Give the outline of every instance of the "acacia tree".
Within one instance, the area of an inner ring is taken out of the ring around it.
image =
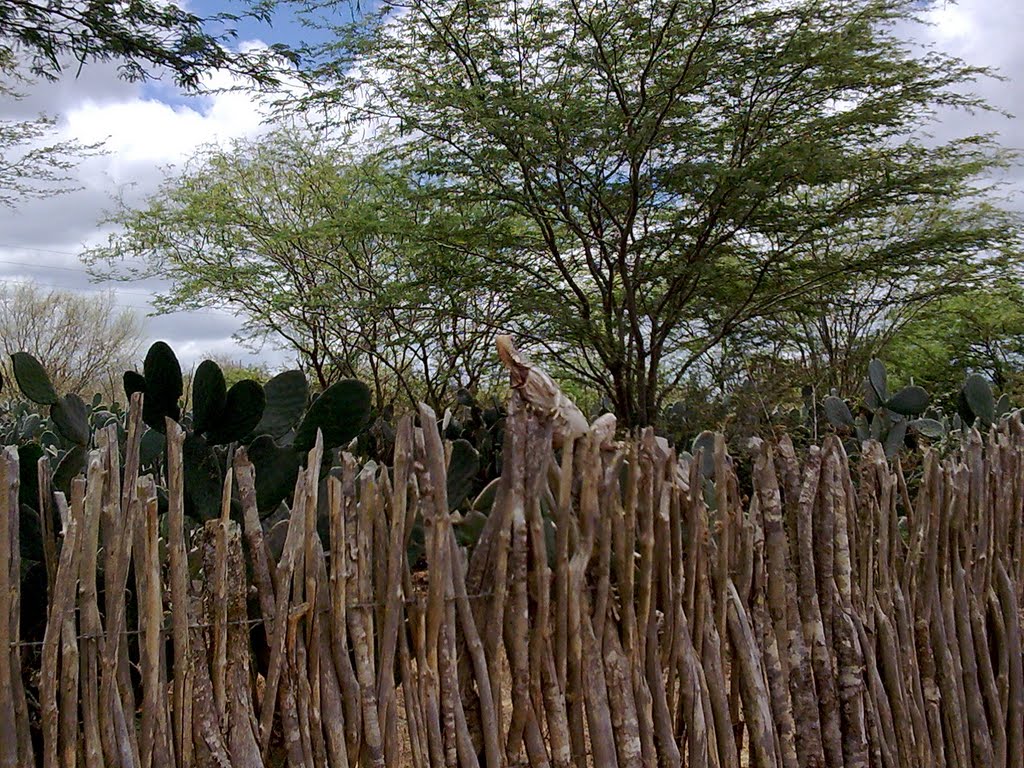
[[[75,392],[86,396],[98,391],[109,397],[119,391],[122,372],[133,365],[143,339],[142,325],[132,309],[118,309],[113,293],[86,295],[55,289],[46,289],[34,284],[23,283],[0,286],[0,344],[5,352],[3,364],[4,378],[10,382],[9,353],[27,351],[41,362],[59,392]]]
[[[624,427],[653,423],[672,389],[721,341],[767,317],[782,316],[812,295],[821,295],[902,255],[970,258],[967,249],[919,248],[920,228],[895,232],[885,250],[837,249],[812,259],[806,246],[865,228],[903,204],[954,200],[962,210],[975,207],[982,194],[972,183],[1001,157],[987,136],[970,136],[945,142],[929,141],[923,131],[940,108],[986,108],[964,88],[983,71],[936,52],[916,52],[897,35],[896,27],[914,18],[914,0],[574,0],[407,0],[385,3],[378,14],[345,31],[343,43],[311,53],[312,101],[345,102],[354,118],[391,133],[402,155],[443,194],[498,204],[506,216],[529,221],[522,248],[488,267],[519,304],[520,316],[537,319],[534,339],[563,371],[606,394]],[[992,227],[984,222],[973,244],[983,250]],[[978,226],[977,216],[958,221],[965,229]]]
[[[1019,280],[1002,277],[985,286],[943,299],[915,317],[891,342],[885,350],[886,360],[892,372],[905,380],[911,379],[952,403],[967,374],[980,373],[992,382],[1000,392],[1009,393],[1015,406],[1019,404],[1024,385],[1024,291]]]
[[[284,128],[258,140],[239,141],[227,150],[213,148],[199,154],[180,175],[169,179],[142,209],[123,208],[112,217],[119,233],[87,256],[95,269],[130,278],[155,274],[171,280],[171,290],[157,301],[162,310],[227,305],[246,318],[244,340],[283,339],[323,387],[344,376],[370,379],[380,406],[400,398],[443,406],[455,391],[453,384],[475,388],[491,379],[494,334],[509,321],[509,303],[479,275],[485,261],[501,259],[506,237],[485,205],[440,204],[422,193],[412,180],[372,154],[356,154],[348,144]]]
[[[261,51],[233,52],[229,46],[237,36],[231,25],[241,17],[233,14],[195,15],[174,2],[155,0],[123,0],[96,2],[79,0],[0,0],[0,99],[13,100],[20,98],[19,88],[31,82],[25,74],[54,81],[63,71],[95,62],[117,62],[122,78],[136,82],[171,75],[178,86],[191,91],[201,87],[204,75],[215,69],[230,72],[256,85],[270,85],[278,82],[279,58],[286,54],[282,47]],[[0,205],[12,207],[26,198],[69,191],[70,172],[82,158],[97,153],[101,145],[87,145],[73,140],[51,141],[55,123],[51,116],[41,115],[25,120],[0,119]],[[254,4],[249,14],[266,20],[268,11]]]
[[[907,334],[908,326],[914,326],[963,294],[975,294],[1012,277],[1018,260],[1019,238],[1015,217],[984,204],[961,211],[956,205],[940,201],[905,206],[853,230],[831,232],[826,239],[810,239],[803,245],[804,257],[819,262],[850,261],[850,251],[873,257],[877,263],[869,270],[854,272],[804,293],[800,302],[777,315],[766,317],[735,335],[733,355],[717,355],[719,384],[730,377],[762,387],[773,374],[772,367],[743,365],[749,357],[774,358],[789,371],[784,380],[793,391],[808,384],[824,395],[834,387],[844,396],[859,397],[870,359],[883,356]]]

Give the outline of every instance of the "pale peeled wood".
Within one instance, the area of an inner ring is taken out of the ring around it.
[[[1014,416],[983,435],[969,431],[958,454],[925,454],[919,482],[869,440],[852,459],[836,437],[799,452],[788,438],[755,445],[749,486],[721,436],[714,440],[715,479],[707,494],[698,461],[676,455],[652,430],[616,439],[614,418],[581,422],[548,375],[505,347],[514,387],[506,420],[502,478],[479,540],[468,552],[455,538],[461,515],[446,506],[449,449],[429,408],[399,423],[394,472],[345,456],[327,478],[321,505],[319,440],[296,483],[281,562],[270,559],[255,501],[254,471],[243,450],[235,454],[225,485],[220,519],[209,524],[190,584],[184,523],[180,427],[167,423],[168,567],[161,568],[154,485],[137,479],[141,397],[133,397],[122,483],[116,436],[109,428],[98,435],[86,478],[74,481],[71,504],[53,495],[64,529],[47,558],[49,621],[43,640],[40,698],[44,766],[255,765],[283,759],[291,766],[393,765],[405,755],[413,766],[699,766],[736,768],[745,752],[754,766],[1023,766],[1024,688],[1020,646],[1024,425]],[[0,702],[0,722],[12,739],[0,745],[0,763],[21,765],[27,753],[19,709],[16,479],[8,450],[0,532],[0,633],[12,649],[0,666],[12,695]],[[425,525],[428,569],[424,590],[405,556],[413,525]],[[271,654],[265,680],[256,676],[249,624],[262,622]],[[127,670],[138,659],[144,697],[138,711]],[[233,485],[241,502],[243,530],[229,519]],[[316,531],[320,513],[329,517],[329,554]],[[100,551],[107,593],[100,607],[96,586]],[[169,636],[176,661],[168,671],[163,653]],[[245,611],[251,590],[257,615]]]

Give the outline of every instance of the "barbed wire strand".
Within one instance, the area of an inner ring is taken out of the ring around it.
[[[203,622],[194,622],[187,625],[189,629],[205,629],[217,626],[235,626],[246,625],[250,627],[265,624],[265,620],[260,618],[229,620],[223,623]],[[387,607],[388,603],[377,601],[372,602],[350,603],[345,606],[347,610],[360,610],[382,608]],[[45,641],[11,641],[10,648],[42,647]],[[75,635],[75,639],[79,641],[86,640],[107,639],[109,634],[102,632]],[[466,595],[466,600],[480,600],[494,595],[494,590]],[[414,605],[426,601],[426,596],[414,598],[402,598],[403,605]],[[142,634],[143,629],[124,629],[116,636],[136,636]],[[172,631],[172,627],[162,626],[160,630],[160,635],[169,635]],[[314,612],[323,615],[333,612],[333,608],[327,607]],[[460,597],[453,595],[444,597],[444,601],[458,601]],[[301,608],[303,604],[293,605],[289,613],[296,608]]]

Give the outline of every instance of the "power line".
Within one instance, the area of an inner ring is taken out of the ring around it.
[[[100,286],[96,285],[72,287],[34,280],[30,282],[10,278],[0,275],[0,280],[5,282],[26,285],[37,285],[59,290],[104,292],[111,291],[116,294],[127,294],[152,298],[152,292],[134,290]],[[57,265],[32,263],[6,259],[0,259],[0,264],[25,267],[32,269],[45,269],[69,272],[76,274],[86,274],[81,270],[76,268]],[[10,244],[0,242],[0,248],[6,248],[61,255],[79,257],[78,253]],[[226,310],[219,311],[192,309],[179,309],[167,314],[187,314],[225,317],[223,316],[232,314]],[[149,312],[156,309],[152,305],[142,306],[132,304],[121,304],[120,306]]]
[[[6,265],[26,267],[31,269],[54,270],[72,273],[82,275],[87,274],[81,269],[48,264],[39,264],[12,260],[0,259],[0,264]],[[152,296],[151,292],[142,291],[127,289],[115,289],[111,288],[111,290],[115,290],[120,293],[128,293],[143,296]],[[120,281],[105,281],[109,283],[117,283]]]
[[[30,246],[0,243],[0,248],[6,248],[18,250],[22,250],[59,255],[73,256],[77,258],[81,255],[80,253],[65,251],[50,249],[46,249]]]
[[[0,264],[4,264],[29,267],[35,269],[45,269],[65,271],[76,273],[81,273],[84,271],[79,268],[68,267],[49,264],[43,264],[17,261],[13,260],[0,259]]]
[[[101,292],[111,291],[117,294],[127,294],[151,298],[154,292],[119,288],[112,285],[103,286],[94,284],[87,286],[79,286],[73,287],[44,282],[33,279],[31,283],[0,275],[0,280],[21,284],[34,284],[55,289],[76,291],[83,290]],[[87,274],[82,270],[76,268],[45,264],[37,264],[12,260],[0,259],[0,264],[15,266],[20,266],[32,269],[55,270],[69,272],[82,275]],[[208,314],[213,315],[221,313],[205,310],[174,310],[178,312],[186,312],[194,314]],[[66,253],[66,255],[76,255],[64,252],[30,248],[29,250],[52,253]],[[145,310],[155,309],[151,305],[146,307],[127,305],[123,305]],[[0,243],[0,248],[7,247],[15,247]],[[106,281],[117,285],[118,281]]]
[[[117,288],[112,285],[107,285],[91,284],[83,286],[65,286],[54,283],[48,283],[36,280],[33,276],[29,279],[32,284],[37,284],[42,286],[66,290],[84,290],[102,292],[109,291],[119,294],[127,294],[149,298],[153,297],[153,292]],[[8,277],[7,275],[0,274],[0,280],[14,282],[18,282],[17,278]],[[11,263],[0,260],[0,264],[4,264]]]
[[[65,286],[34,280],[21,280],[0,275],[0,282],[18,285],[39,286],[59,290],[75,292],[80,291],[103,292],[112,292],[116,295],[118,290],[93,285],[74,287]],[[221,312],[209,310],[189,309],[179,309],[167,314],[186,314],[216,316],[223,317],[231,314],[226,310]],[[123,303],[118,306],[150,312],[156,309],[152,304],[145,306]],[[142,296],[152,296],[148,293],[123,291],[121,293],[131,293]]]

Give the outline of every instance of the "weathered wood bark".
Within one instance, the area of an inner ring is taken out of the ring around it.
[[[56,768],[61,765],[59,735],[60,712],[58,706],[60,688],[58,678],[62,631],[66,623],[73,622],[76,584],[79,566],[80,550],[78,543],[79,521],[76,515],[69,523],[63,534],[63,542],[52,588],[49,593],[50,603],[47,624],[44,636],[40,678],[40,704],[43,747],[43,768]],[[72,708],[66,701],[60,703],[77,714],[77,700]],[[65,654],[64,665],[68,667],[69,659]]]
[[[221,519],[207,522],[200,544],[204,572],[224,576],[205,584],[206,621],[214,625],[214,638],[219,630],[224,641],[223,670],[223,710],[218,710],[226,748],[233,765],[260,768],[264,763],[260,750],[251,687],[250,655],[246,608],[245,566],[241,543],[241,528],[235,521]]]
[[[168,418],[166,424],[166,440],[168,495],[168,557],[173,647],[175,651],[174,661],[172,703],[172,726],[175,754],[181,768],[190,768],[192,761],[192,743],[191,720],[187,715],[187,703],[190,699],[190,654],[189,650],[187,553],[184,528],[184,504],[183,451],[184,432],[176,422]]]
[[[760,653],[747,616],[734,586],[730,584],[728,590],[730,600],[727,620],[731,639],[735,650],[734,660],[737,666],[745,714],[750,734],[750,745],[753,764],[759,768],[772,768],[779,765],[775,745],[777,737],[770,708],[768,692],[762,675]]]
[[[21,576],[12,566],[17,561],[13,543],[18,521],[17,507],[12,508],[10,489],[17,481],[17,455],[14,449],[7,449],[0,458],[0,690],[8,693],[13,690],[14,656],[19,650],[14,643],[12,628],[18,619],[13,598],[16,583]],[[17,718],[13,694],[0,696],[0,768],[16,768],[19,764],[19,744]]]
[[[221,515],[191,540],[185,534],[182,429],[168,421],[166,462],[156,478],[138,478],[142,397],[133,397],[122,474],[116,424],[100,431],[84,478],[73,481],[70,506],[41,479],[36,485],[53,506],[40,510],[63,526],[44,556],[48,621],[40,643],[39,716],[43,765],[148,768],[168,766],[391,766],[407,757],[414,768],[641,766],[738,768],[743,754],[756,767],[1024,766],[1024,663],[1021,659],[1021,596],[1024,592],[1024,424],[1015,416],[982,435],[968,431],[959,453],[926,453],[919,471],[908,475],[871,440],[851,459],[835,436],[799,455],[789,440],[754,444],[749,473],[716,435],[708,479],[700,458],[679,457],[651,431],[616,439],[614,418],[582,425],[551,379],[514,353],[507,358],[516,383],[505,427],[502,476],[478,505],[487,518],[475,543],[461,535],[466,509],[448,509],[448,467],[451,451],[428,408],[399,422],[392,470],[341,453],[339,467],[324,469],[319,438],[301,470],[280,530],[266,536],[257,505],[255,472],[244,450],[236,451],[223,488]],[[34,670],[16,666],[35,658],[34,641],[21,642],[17,460],[9,449],[0,458],[0,685],[10,693],[0,700],[0,768],[32,759],[29,734]],[[415,528],[423,525],[428,569],[418,574],[406,554]],[[157,483],[167,480],[167,529],[159,528]],[[242,525],[230,520],[236,485]]]

